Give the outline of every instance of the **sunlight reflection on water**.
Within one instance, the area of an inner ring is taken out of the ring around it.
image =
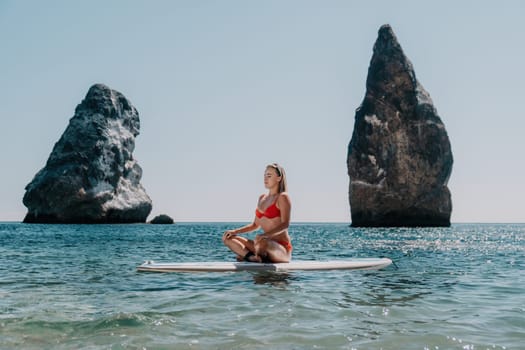
[[[10,264],[0,264],[0,348],[171,348],[265,349],[314,348],[367,349],[371,348],[436,349],[519,349],[525,338],[523,327],[525,298],[524,225],[455,225],[451,228],[411,229],[354,229],[345,224],[296,224],[291,227],[295,259],[314,260],[388,256],[395,261],[395,265],[379,271],[327,271],[317,272],[255,273],[148,274],[135,272],[135,267],[144,260],[171,261],[233,260],[233,256],[221,245],[220,234],[232,224],[181,224],[170,226],[136,225],[101,225],[97,226],[0,224],[0,253]]]

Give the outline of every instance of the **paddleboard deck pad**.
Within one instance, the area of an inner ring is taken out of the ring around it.
[[[172,263],[157,263],[153,261],[147,261],[137,267],[137,271],[148,272],[218,272],[241,271],[308,271],[331,270],[372,270],[384,268],[393,262],[387,258],[355,258],[357,259],[320,261],[294,261],[287,263],[264,263],[242,262],[194,262]]]

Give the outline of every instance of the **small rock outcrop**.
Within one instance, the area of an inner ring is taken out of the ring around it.
[[[100,83],[90,88],[85,98],[76,108],[75,113],[65,131],[54,147],[44,168],[40,170],[26,187],[23,203],[29,210],[23,222],[36,223],[126,223],[145,222],[152,208],[151,200],[140,183],[143,171],[132,155],[135,145],[135,137],[139,134],[140,124],[138,112],[122,94]]]
[[[170,217],[170,216],[163,214],[162,214],[153,218],[150,223],[153,224],[173,224],[174,222],[173,218]]]
[[[447,186],[453,163],[451,148],[447,133],[429,95],[417,80],[411,63],[404,54],[390,26],[386,24],[380,28],[368,72],[365,97],[360,107],[356,110],[354,129],[348,149],[347,163],[350,180],[349,197],[353,227],[400,226],[449,226],[452,207],[450,192]]]

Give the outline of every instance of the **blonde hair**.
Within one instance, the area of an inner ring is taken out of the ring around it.
[[[282,178],[279,184],[279,188],[278,193],[287,192],[287,186],[286,175],[283,167],[276,163],[273,163],[266,166],[266,169],[270,168],[275,170],[278,176]]]

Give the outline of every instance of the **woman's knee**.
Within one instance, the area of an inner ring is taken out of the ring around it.
[[[267,249],[269,257],[271,258],[271,260],[277,263],[285,263],[290,261],[291,259],[291,252],[289,252],[283,247],[279,243],[275,242],[272,241]]]

